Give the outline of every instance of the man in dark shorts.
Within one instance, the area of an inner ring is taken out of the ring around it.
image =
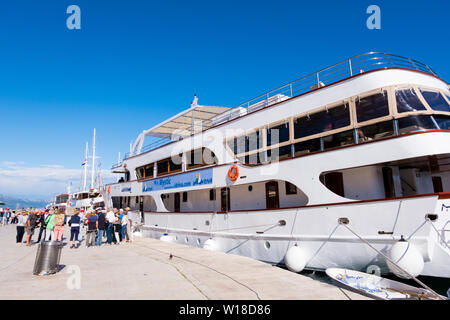
[[[34,230],[36,226],[37,222],[37,215],[33,212],[31,212],[28,217],[26,224],[27,239],[26,237],[27,246],[31,246],[32,242],[31,239],[34,233]]]

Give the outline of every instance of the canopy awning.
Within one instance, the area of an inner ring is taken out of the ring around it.
[[[155,137],[173,139],[174,136],[185,136],[200,132],[212,126],[212,119],[223,113],[228,111],[231,108],[216,106],[204,106],[194,105],[194,106],[186,110],[155,126],[154,127],[143,132],[145,136],[151,136]]]
[[[194,99],[189,109],[183,111],[163,122],[147,130],[145,130],[139,135],[130,151],[130,155],[140,154],[145,137],[154,137],[161,138],[160,140],[172,141],[177,140],[182,137],[188,136],[205,130],[215,125],[214,121],[218,116],[232,110],[228,107],[216,106],[208,106],[198,105],[197,102],[198,98],[194,95]],[[161,144],[157,140],[154,145]]]

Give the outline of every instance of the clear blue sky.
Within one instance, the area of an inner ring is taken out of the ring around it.
[[[393,53],[414,58],[432,66],[444,80],[449,81],[450,77],[448,32],[450,1],[202,1],[98,1],[92,0],[24,1],[2,2],[0,9],[0,105],[2,116],[1,162],[8,162],[14,168],[54,167],[78,170],[83,159],[85,141],[91,141],[92,129],[97,127],[98,149],[104,169],[117,160],[117,152],[126,152],[139,133],[187,107],[197,92],[200,104],[232,106],[299,77],[363,52],[378,51]],[[66,26],[66,7],[76,3],[81,9],[81,30],[68,30]],[[366,29],[366,7],[376,3],[381,9],[381,30]],[[45,196],[44,191],[23,191],[28,196]],[[0,183],[0,193],[8,193],[8,187]]]

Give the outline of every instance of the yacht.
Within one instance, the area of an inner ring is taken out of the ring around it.
[[[47,207],[47,208],[66,209],[68,200],[69,198],[69,194],[67,193],[63,193],[55,196],[54,201],[51,202]]]
[[[69,193],[69,199],[68,197],[67,207],[69,212],[73,212],[75,210],[87,212],[87,211],[95,209],[104,207],[104,203],[102,195],[100,193],[97,185],[100,183],[100,174],[97,175],[96,170],[95,164],[96,156],[95,154],[96,150],[96,130],[94,127],[93,135],[93,139],[92,156],[89,156],[89,147],[86,141],[85,153],[85,157],[82,165],[84,168],[83,181],[83,185],[80,191],[76,192]],[[92,160],[91,165],[91,183],[90,188],[87,187],[88,165],[88,158],[90,157]]]
[[[382,274],[393,272],[384,254],[405,241],[416,254],[411,263],[420,266],[417,274],[450,279],[450,93],[448,84],[430,67],[414,59],[386,53],[372,52],[355,56],[303,77],[234,107],[200,105],[196,96],[189,108],[139,134],[129,153],[117,164],[112,167],[112,172],[121,175],[121,181],[100,187],[106,206],[118,208],[131,207],[135,221],[142,222],[141,231],[144,236],[249,257],[277,265],[288,265],[293,251],[304,264],[298,269],[323,270],[332,267],[366,271],[376,266]]]

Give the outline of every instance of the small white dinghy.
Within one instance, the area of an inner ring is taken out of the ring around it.
[[[337,268],[326,268],[326,274],[335,281],[346,288],[375,299],[386,300],[440,300],[437,296],[428,290],[412,286],[399,282],[391,280],[374,275],[347,269]],[[447,298],[440,296],[440,298],[446,300]]]

